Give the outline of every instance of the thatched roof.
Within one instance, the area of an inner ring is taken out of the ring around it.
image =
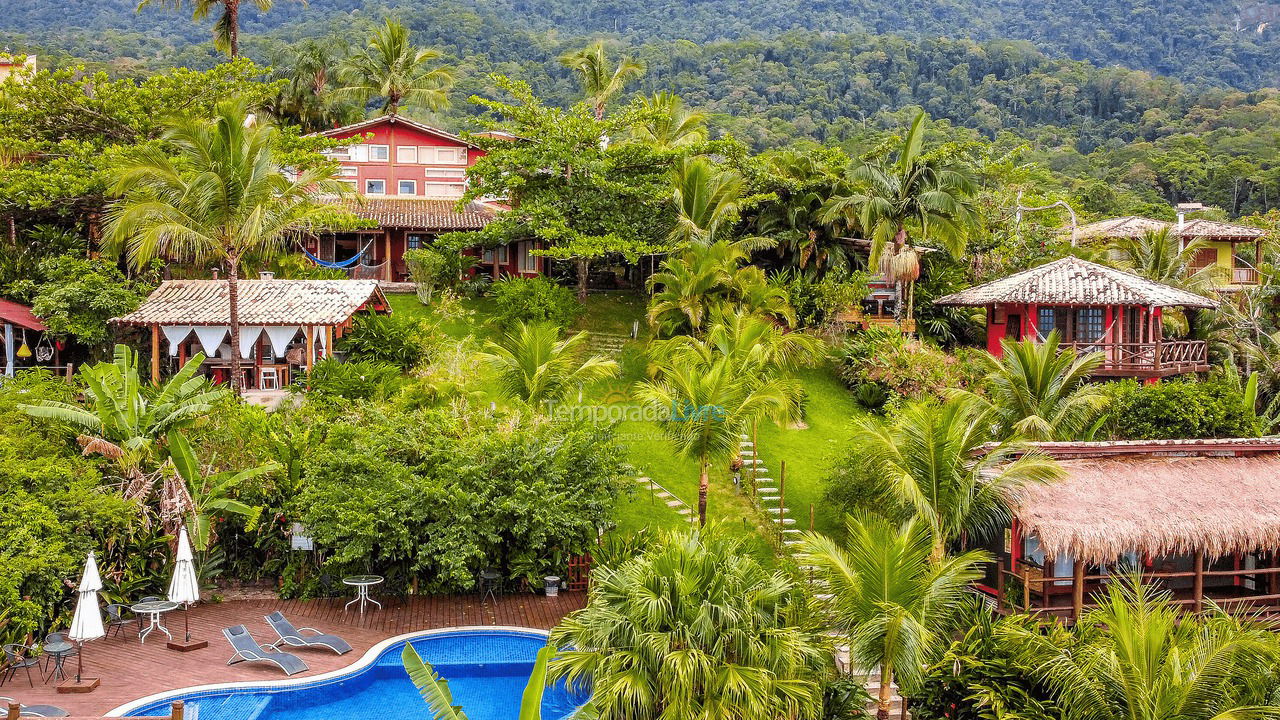
[[[1241,551],[1280,548],[1280,438],[1114,443],[1041,443],[1039,449],[1059,458],[1067,476],[1056,483],[1023,488],[1007,498],[1025,531],[1036,533],[1048,557],[1064,553],[1091,562],[1111,562],[1130,550],[1155,556],[1203,551],[1211,558]]]
[[[1102,238],[1116,239],[1123,238],[1138,238],[1149,232],[1153,232],[1168,228],[1172,230],[1176,236],[1188,239],[1203,238],[1209,240],[1232,241],[1252,241],[1264,236],[1264,231],[1258,228],[1204,219],[1187,220],[1180,229],[1176,223],[1138,216],[1115,217],[1080,226],[1076,230],[1076,236],[1081,239]],[[1071,230],[1067,228],[1062,231],[1067,234]]]
[[[239,281],[239,321],[246,325],[338,325],[347,321],[357,311],[368,306],[386,309],[388,304],[376,280],[306,280],[258,279]],[[125,325],[225,325],[229,323],[228,283],[224,280],[174,280],[163,282],[136,311],[111,321]]]
[[[945,296],[934,301],[938,305],[983,306],[999,303],[1069,305],[1136,305],[1156,307],[1178,306],[1196,308],[1214,308],[1219,305],[1216,301],[1196,294],[1143,278],[1137,275],[1069,256],[1000,279]]]
[[[342,208],[361,218],[375,222],[379,228],[400,228],[424,231],[458,231],[482,229],[496,217],[492,208],[477,202],[470,203],[461,211],[457,210],[455,200],[423,198],[379,198],[364,197],[341,201]]]

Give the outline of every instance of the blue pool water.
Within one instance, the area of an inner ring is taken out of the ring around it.
[[[180,693],[153,704],[131,710],[128,717],[166,715],[172,700],[183,699],[187,708],[187,717],[202,720],[333,720],[337,718],[374,718],[381,720],[432,718],[429,710],[403,668],[401,658],[404,641],[390,646],[371,664],[342,677],[283,687],[268,686]],[[513,631],[458,631],[409,640],[417,651],[449,684],[455,704],[461,706],[470,720],[512,720],[517,717],[522,693],[532,670],[535,653],[547,642],[543,635]],[[543,720],[560,720],[567,717],[588,698],[559,684],[546,689],[543,705]],[[305,659],[310,651],[293,651]]]

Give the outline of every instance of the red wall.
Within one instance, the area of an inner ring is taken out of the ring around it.
[[[485,152],[454,140],[418,130],[404,124],[389,121],[372,127],[331,136],[335,139],[364,137],[363,145],[389,145],[389,160],[362,162],[340,160],[341,166],[357,168],[356,191],[364,195],[366,179],[386,179],[386,197],[397,196],[398,180],[416,180],[417,197],[441,197],[440,193],[432,195],[424,181],[431,179],[426,172],[429,167],[464,169],[473,165]],[[401,165],[397,163],[397,146],[419,146],[468,148],[467,165],[438,163]],[[462,184],[462,179],[457,179],[456,184]],[[344,175],[343,180],[353,179]],[[452,180],[437,177],[436,180]]]

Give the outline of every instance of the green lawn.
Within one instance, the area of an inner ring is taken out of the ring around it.
[[[824,476],[848,440],[851,421],[864,413],[828,366],[805,371],[800,376],[808,392],[805,429],[785,429],[766,422],[757,429],[760,450],[772,477],[777,478],[781,461],[786,461],[785,501],[800,528],[808,528],[810,507],[814,507],[814,527],[825,532],[837,531],[841,518],[822,502]],[[583,402],[621,409],[639,407],[629,398],[631,385],[644,377],[643,344],[648,335],[644,317],[646,296],[634,292],[589,295],[586,312],[572,329],[615,335],[630,335],[634,322],[640,322],[640,340],[626,343],[621,357],[622,377],[583,388]],[[656,423],[632,418],[618,423],[618,437],[638,475],[649,476],[696,510],[698,473],[696,460],[679,457]],[[746,538],[753,553],[765,557],[772,555],[772,535],[763,514],[754,508],[748,495],[734,487],[726,462],[717,462],[711,473],[707,516],[730,532]],[[412,293],[388,296],[394,313],[420,316],[439,323],[440,331],[460,341],[470,335],[483,342],[497,331],[486,319],[493,314],[493,300],[485,298],[461,300],[463,314],[441,319],[433,309],[422,305]],[[687,521],[637,483],[619,500],[615,519],[620,530],[635,531],[646,526],[664,529],[681,527]],[[502,401],[482,369],[479,382],[487,400]]]

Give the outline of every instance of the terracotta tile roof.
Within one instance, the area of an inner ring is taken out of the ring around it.
[[[1195,219],[1186,221],[1181,231],[1177,231],[1175,223],[1137,216],[1127,216],[1107,219],[1077,227],[1077,235],[1080,239],[1103,238],[1137,238],[1148,232],[1158,231],[1165,228],[1172,228],[1177,235],[1188,239],[1201,238],[1216,240],[1256,240],[1265,234],[1263,230],[1252,227],[1204,219]],[[1071,232],[1068,228],[1063,230],[1064,234]]]
[[[387,303],[375,280],[254,280],[239,281],[240,323],[247,325],[336,325],[348,320],[353,314],[370,302],[385,308]],[[164,324],[169,325],[225,325],[229,323],[228,283],[224,280],[173,280],[163,282],[138,309],[111,322],[128,325]]]
[[[0,299],[0,324],[12,324],[20,327],[42,332],[48,329],[33,313],[30,307],[14,302]]]
[[[1145,279],[1133,274],[1069,256],[1003,278],[939,298],[934,302],[941,305],[981,306],[997,303],[1030,304],[1105,305],[1141,305],[1158,307],[1173,306],[1200,308],[1216,308],[1218,302],[1199,295]]]
[[[453,141],[459,144],[474,148],[480,147],[455,134],[397,115],[387,115],[332,129],[311,134],[322,137],[333,137],[360,131],[383,124],[402,124],[422,132]]]
[[[425,230],[480,230],[495,218],[493,211],[480,203],[471,203],[459,213],[454,200],[415,198],[365,198],[361,201],[355,199],[343,201],[344,208],[359,217],[376,222],[380,228],[399,228]]]

